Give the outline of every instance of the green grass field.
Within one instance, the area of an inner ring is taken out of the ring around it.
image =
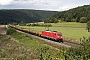
[[[86,23],[82,23],[70,22],[66,22],[62,23],[56,23],[52,24],[52,27],[49,27],[49,30],[54,31],[62,32],[62,33],[65,38],[69,38],[77,40],[81,40],[79,39],[84,37],[82,36],[87,37],[89,37],[90,35],[90,34],[86,29]],[[19,27],[27,28],[33,30],[40,31],[48,29],[48,27],[39,27],[25,26],[21,26]]]
[[[86,23],[82,23],[72,22],[65,22],[61,23],[57,23],[55,24],[54,22],[53,26],[58,27],[75,27],[73,28],[77,27],[75,28],[79,27],[84,28],[86,27]]]

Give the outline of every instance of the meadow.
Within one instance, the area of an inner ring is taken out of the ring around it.
[[[81,38],[82,39],[84,37],[88,38],[90,35],[90,31],[89,33],[86,29],[86,23],[82,23],[70,22],[64,22],[60,23],[54,23],[53,22],[52,27],[44,27],[30,26],[19,26],[25,28],[32,30],[39,31],[50,29],[48,30],[55,31],[62,32],[63,36],[65,39],[66,40],[73,42],[72,41],[76,42],[74,41],[79,42]]]

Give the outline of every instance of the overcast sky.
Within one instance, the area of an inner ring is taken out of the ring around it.
[[[58,11],[62,11],[66,10],[80,6],[87,5],[89,5],[90,4],[90,0],[1,0],[0,3],[0,9],[30,9],[41,10],[45,10]]]

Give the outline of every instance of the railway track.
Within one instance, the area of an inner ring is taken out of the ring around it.
[[[80,47],[81,45],[82,44],[77,44],[72,42],[64,41],[63,45],[64,44],[69,45],[72,47]]]
[[[73,43],[65,41],[62,43],[61,41],[61,43],[51,40],[40,37],[38,37],[38,36],[27,33],[17,30],[19,32],[23,33],[27,35],[29,35],[33,37],[37,38],[41,40],[45,40],[43,41],[54,44],[60,46],[67,47],[65,48],[77,47],[82,46],[79,44]]]

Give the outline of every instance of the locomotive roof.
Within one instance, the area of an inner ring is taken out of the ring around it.
[[[56,33],[60,33],[62,32],[53,31],[47,30],[43,30],[46,32],[51,32]]]

